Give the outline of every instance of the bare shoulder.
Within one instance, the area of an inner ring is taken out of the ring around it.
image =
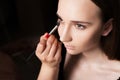
[[[120,80],[120,61],[115,61],[114,64],[115,62],[115,66],[113,66],[116,74],[117,74],[117,80]],[[111,66],[112,68],[112,65]]]
[[[112,60],[114,61],[111,61],[109,65],[112,70],[120,75],[120,61],[116,60]]]

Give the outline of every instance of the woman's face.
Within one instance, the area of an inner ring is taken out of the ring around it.
[[[67,52],[71,54],[78,54],[78,53],[90,51],[95,49],[96,48],[100,47],[100,39],[103,29],[102,25],[103,26],[101,19],[101,12],[99,8],[90,0],[59,0],[57,15],[58,13],[58,25],[60,22],[59,28],[58,26],[58,31],[60,38],[61,42],[65,45]]]

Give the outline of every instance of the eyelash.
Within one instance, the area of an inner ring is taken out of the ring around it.
[[[83,30],[86,29],[86,26],[85,26],[81,24],[76,24],[76,28]]]
[[[75,27],[78,29],[83,30],[87,27],[85,25],[79,24],[75,24]],[[59,26],[60,26],[60,25],[62,21],[63,20],[58,19],[56,25]]]

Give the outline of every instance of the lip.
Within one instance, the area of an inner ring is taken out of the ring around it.
[[[70,50],[74,50],[75,49],[74,46],[69,45],[65,45],[65,48]]]

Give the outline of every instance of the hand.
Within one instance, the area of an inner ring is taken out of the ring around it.
[[[41,35],[40,41],[37,46],[36,51],[36,56],[41,60],[42,64],[42,65],[50,67],[50,68],[59,67],[59,65],[61,61],[61,43],[56,39],[54,35],[51,35],[47,38],[46,36],[49,34],[48,33],[44,34],[42,37]]]

